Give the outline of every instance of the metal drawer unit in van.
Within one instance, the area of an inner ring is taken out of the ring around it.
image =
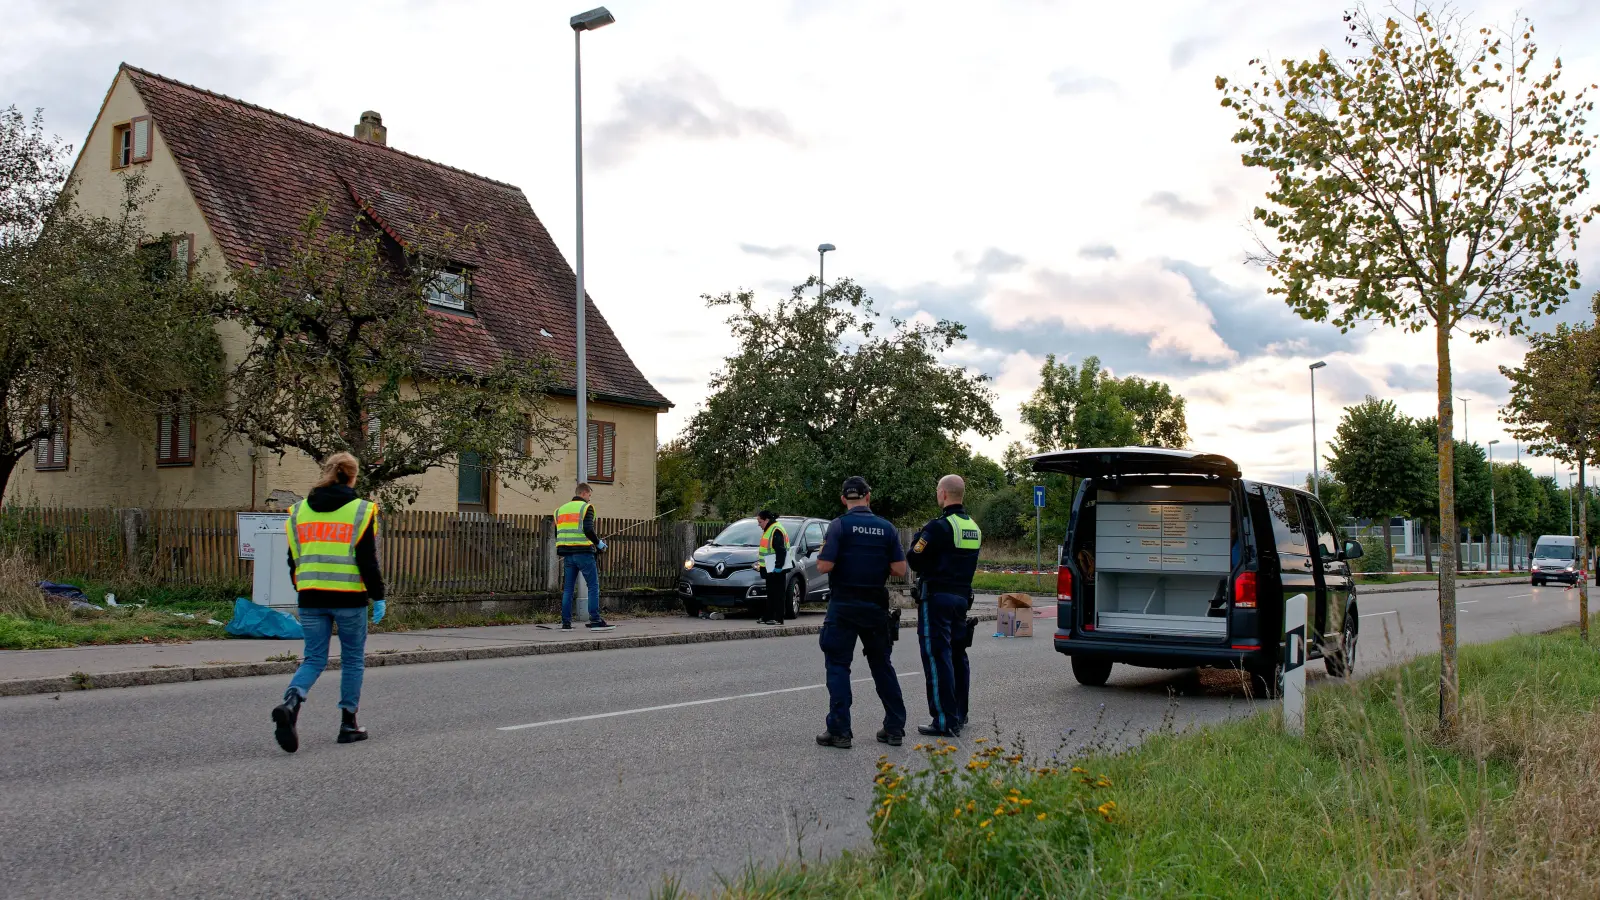
[[[1100,502],[1096,508],[1096,628],[1105,631],[1128,631],[1146,634],[1223,636],[1226,632],[1226,620],[1208,614],[1231,569],[1230,527],[1231,511],[1227,504],[1181,503],[1130,503]]]

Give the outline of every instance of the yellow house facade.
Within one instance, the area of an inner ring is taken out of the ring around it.
[[[574,274],[518,189],[388,148],[377,114],[364,114],[354,136],[339,133],[124,65],[119,71],[73,169],[80,207],[93,214],[113,215],[123,197],[123,175],[138,173],[155,196],[142,208],[149,234],[175,235],[173,253],[224,284],[230,270],[297,225],[319,201],[337,204],[329,220],[369,218],[392,234],[406,226],[392,210],[397,196],[449,223],[486,225],[484,258],[474,263],[472,307],[432,309],[441,356],[466,365],[491,363],[499,354],[547,355],[562,364],[569,380],[548,399],[554,414],[570,422],[576,419],[576,396],[570,381],[575,354]],[[173,408],[147,429],[109,422],[92,437],[72,435],[22,460],[7,489],[5,503],[76,507],[167,507],[265,509],[306,492],[316,476],[316,462],[296,452],[280,457],[219,433],[219,423]],[[591,431],[599,441],[586,475],[601,515],[636,519],[654,516],[657,417],[672,405],[640,373],[590,297],[586,313]],[[558,478],[557,490],[544,492],[459,463],[415,477],[415,509],[545,515],[566,498],[581,475],[574,451],[556,450],[542,471]],[[250,337],[231,322],[217,324],[230,367],[242,357]]]

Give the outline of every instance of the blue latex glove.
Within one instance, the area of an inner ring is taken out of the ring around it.
[[[386,600],[378,599],[373,604],[371,624],[376,625],[380,623],[384,617],[386,612]]]
[[[599,551],[604,551],[607,549],[607,545],[604,540],[600,540],[597,546]]]

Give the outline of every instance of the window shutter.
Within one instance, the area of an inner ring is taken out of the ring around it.
[[[188,403],[180,403],[175,418],[174,454],[176,462],[188,462],[193,460],[193,424],[192,409]]]
[[[51,442],[50,433],[47,429],[46,436],[36,440],[34,463],[37,470],[50,467],[51,449]],[[41,405],[38,410],[42,428],[48,428],[51,422],[49,405]]]
[[[66,468],[68,460],[68,434],[65,422],[58,420],[53,423],[53,430],[50,441],[51,446],[50,461],[50,467],[58,469]]]
[[[597,445],[599,432],[598,423],[591,421],[587,423],[587,460],[584,481],[598,477],[597,467],[598,453]]]
[[[381,418],[377,413],[369,411],[366,414],[366,441],[368,453],[375,455],[381,451],[383,442],[382,441]],[[370,403],[372,398],[368,398]]]
[[[604,449],[603,460],[603,476],[608,479],[614,478],[615,450],[615,425],[611,423],[604,423],[602,445]]]
[[[160,412],[158,422],[158,463],[171,463],[173,455],[173,449],[174,417],[172,409],[168,406]]]
[[[152,139],[151,120],[149,116],[142,116],[131,119],[130,126],[132,134],[132,153],[131,162],[135,163],[146,162],[150,160]]]
[[[172,257],[176,264],[176,270],[180,277],[187,279],[189,272],[189,268],[193,258],[193,234],[184,234],[174,238],[172,244]]]

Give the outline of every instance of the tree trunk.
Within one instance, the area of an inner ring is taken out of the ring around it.
[[[1458,562],[1457,546],[1458,530],[1455,501],[1453,419],[1454,402],[1450,355],[1450,303],[1441,296],[1436,325],[1439,510],[1440,514],[1438,598],[1439,602],[1441,655],[1439,725],[1445,735],[1455,735],[1459,728],[1459,684],[1457,666],[1457,616],[1456,597]]]
[[[1433,551],[1431,539],[1431,530],[1426,520],[1422,520],[1421,524],[1422,540],[1425,562],[1425,571],[1430,574],[1434,573],[1433,558]]]
[[[0,453],[0,502],[3,502],[10,477],[14,474],[17,465],[25,451],[14,453]]]
[[[1392,524],[1391,517],[1385,516],[1383,522],[1383,535],[1386,552],[1385,557],[1385,571],[1392,571],[1394,556],[1393,550],[1392,529]]]
[[[1586,505],[1587,493],[1585,482],[1586,457],[1581,452],[1578,458],[1579,468],[1579,500],[1578,557],[1582,562],[1580,571],[1579,594],[1580,637],[1586,644],[1589,639],[1588,579],[1590,574],[1590,562],[1588,550]]]

